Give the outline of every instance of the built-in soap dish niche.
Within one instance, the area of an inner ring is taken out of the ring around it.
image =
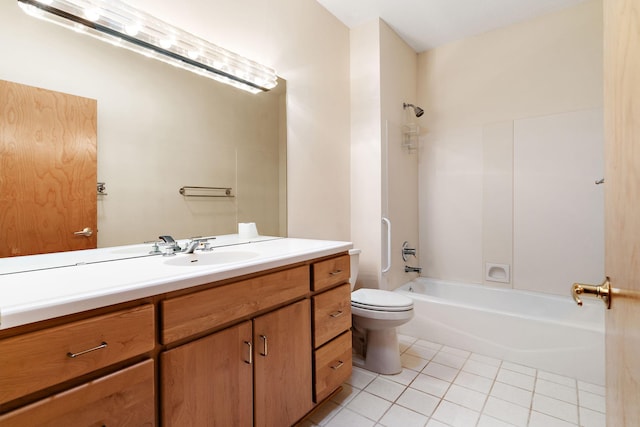
[[[506,264],[488,263],[488,261],[485,265],[485,279],[488,281],[506,283],[510,283],[510,265]]]

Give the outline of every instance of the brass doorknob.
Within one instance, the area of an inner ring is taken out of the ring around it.
[[[579,306],[582,306],[582,301],[579,295],[595,295],[595,297],[602,299],[609,310],[610,310],[613,296],[616,295],[616,299],[622,298],[629,299],[640,300],[640,291],[629,289],[620,289],[612,287],[610,282],[610,278],[606,277],[603,283],[598,286],[578,283],[574,283],[572,287],[572,295],[574,299]]]
[[[611,302],[612,290],[609,277],[606,277],[602,284],[598,286],[594,285],[585,284],[579,283],[574,283],[572,287],[572,295],[578,306],[582,306],[583,304],[580,295],[585,294],[589,294],[594,295],[598,298],[601,298],[607,307],[607,309],[611,309]]]

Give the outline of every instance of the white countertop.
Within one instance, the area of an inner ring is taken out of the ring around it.
[[[237,235],[219,236],[214,251],[191,254],[178,253],[174,256],[148,255],[151,244],[15,258],[13,265],[10,258],[0,260],[0,330],[61,316],[221,280],[347,251],[352,248],[351,242],[287,238],[262,237],[248,241],[239,241]]]

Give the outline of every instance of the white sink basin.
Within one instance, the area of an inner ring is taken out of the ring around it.
[[[178,266],[201,266],[241,262],[257,257],[260,253],[248,251],[227,251],[217,252],[215,251],[207,253],[183,254],[178,254],[166,260],[164,264]]]

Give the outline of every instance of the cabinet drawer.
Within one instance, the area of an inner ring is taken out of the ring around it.
[[[0,345],[0,404],[112,364],[152,350],[155,344],[154,310],[152,305],[148,304],[136,308],[124,310],[1,340]]]
[[[312,291],[318,291],[341,283],[348,282],[350,275],[350,255],[344,255],[338,257],[323,261],[318,262],[313,264],[313,276]]]
[[[336,338],[319,349],[315,351],[314,357],[315,365],[315,384],[314,388],[315,402],[319,402],[328,396],[350,377],[352,368],[352,343],[351,332],[349,331]]]
[[[0,425],[7,427],[37,426],[42,427],[85,426],[155,426],[155,409],[154,364],[151,359],[141,363],[42,400],[35,403],[0,416]]]
[[[338,287],[315,296],[312,298],[314,310],[314,347],[319,347],[341,333],[350,329],[351,325],[351,311],[350,288],[349,283]]]
[[[246,317],[258,312],[307,295],[309,291],[309,270],[306,265],[295,268],[221,286],[166,300],[162,302],[162,343],[166,344]]]

